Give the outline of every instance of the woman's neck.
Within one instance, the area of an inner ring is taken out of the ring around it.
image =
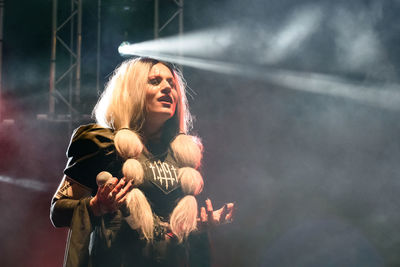
[[[150,141],[155,142],[159,141],[161,137],[162,133],[163,124],[151,122],[146,121],[143,127],[143,135],[145,140],[143,141],[146,143]]]

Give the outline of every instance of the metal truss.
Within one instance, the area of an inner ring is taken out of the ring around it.
[[[3,119],[2,114],[2,88],[3,90],[2,83],[2,65],[3,57],[2,59],[3,49],[3,26],[4,8],[4,0],[0,0],[0,121],[1,123]]]
[[[70,0],[70,9],[66,17],[63,21],[58,21],[58,14],[61,10],[65,12],[64,6],[58,10],[58,0],[53,0],[52,19],[52,36],[51,55],[50,76],[49,109],[47,118],[50,120],[72,120],[72,118],[80,115],[76,107],[80,102],[81,55],[82,33],[82,0]],[[68,109],[68,114],[56,114],[56,103],[63,102]],[[63,68],[56,72],[57,66],[63,64]],[[68,96],[64,96],[67,92]],[[63,4],[68,3],[63,1]],[[58,46],[61,49],[57,50]]]
[[[178,34],[181,35],[183,34],[184,24],[183,22],[184,0],[171,0],[169,1],[173,2],[177,9],[175,13],[171,16],[170,16],[168,20],[160,26],[160,17],[159,0],[154,0],[154,39],[158,39],[160,37],[160,33],[176,18],[178,18]]]
[[[62,11],[65,12],[65,8],[58,10],[58,0],[53,0],[52,21],[52,36],[49,95],[49,107],[48,114],[44,114],[38,115],[38,118],[53,121],[66,121],[71,123],[80,119],[81,114],[79,112],[81,81],[81,57],[82,35],[82,0],[70,0],[70,8],[68,15],[60,22],[57,14]],[[171,24],[174,20],[178,19],[178,34],[182,36],[184,27],[183,20],[183,14],[184,0],[168,0],[176,6],[176,12],[160,25],[160,15],[159,0],[154,0],[154,38],[158,39],[166,27]],[[101,0],[98,0],[98,6],[97,67],[96,71],[97,75],[96,88],[99,93],[100,59],[101,17]],[[61,107],[56,106],[61,102],[67,108],[66,112],[60,114]],[[61,3],[65,5],[67,1]],[[68,65],[64,63],[68,61]]]

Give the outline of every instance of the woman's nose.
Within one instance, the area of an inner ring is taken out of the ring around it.
[[[161,83],[162,92],[165,93],[169,93],[171,90],[171,86],[168,81],[164,80]]]

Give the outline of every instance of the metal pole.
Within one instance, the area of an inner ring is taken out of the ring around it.
[[[82,0],[78,0],[78,7],[77,28],[77,50],[76,57],[77,55],[76,62],[77,66],[76,67],[76,79],[75,98],[75,102],[78,106],[80,103],[80,88],[81,82],[80,84],[81,72],[81,53],[82,33]]]
[[[158,39],[159,35],[159,0],[154,0],[154,32],[154,39]]]
[[[100,59],[101,53],[101,0],[98,0],[98,4],[97,23],[97,59],[96,78],[96,89],[98,96],[100,93],[100,63],[101,57]]]
[[[2,120],[2,61],[3,35],[3,28],[4,4],[4,0],[0,0],[0,123]]]
[[[73,97],[74,75],[73,71],[70,71],[69,74],[69,81],[68,96],[68,100],[71,105],[72,102]],[[70,49],[73,50],[74,40],[74,18],[72,17],[70,21]],[[72,15],[75,9],[75,3],[74,5],[75,0],[71,0],[70,3],[70,11]],[[74,63],[74,58],[72,53],[70,53],[70,68]],[[69,106],[68,107],[70,118],[72,118],[72,109],[70,104]]]
[[[179,35],[181,36],[183,35],[184,27],[183,29],[184,23],[184,18],[183,14],[184,6],[184,0],[180,0],[179,5],[180,3],[179,9],[180,7],[179,22]]]
[[[68,125],[68,132],[72,132],[73,109],[72,105],[73,101],[74,83],[74,73],[72,69],[69,73],[69,80],[68,97],[68,101],[69,105],[67,105],[68,109],[69,116]],[[75,34],[74,28],[75,24],[74,23],[74,17],[76,16],[72,16],[69,22],[70,24],[70,38],[69,47],[73,52],[74,38],[74,32]],[[70,3],[70,13],[74,15],[75,7],[75,0],[71,0]],[[74,57],[72,53],[70,53],[70,69],[74,64]],[[61,99],[60,94],[58,94]]]
[[[183,55],[182,50],[182,39],[184,28],[184,13],[183,15],[184,7],[184,0],[180,0],[179,3],[180,12],[179,15],[179,52],[179,56],[181,59]],[[182,73],[183,73],[183,65],[179,65],[180,68]]]
[[[51,53],[50,78],[49,102],[49,115],[51,118],[54,116],[55,110],[55,98],[54,94],[55,88],[56,64],[56,49],[57,27],[57,0],[53,0],[52,21],[52,43],[51,47],[52,47]]]

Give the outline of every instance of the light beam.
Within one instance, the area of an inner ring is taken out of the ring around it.
[[[353,81],[333,75],[322,74],[310,72],[290,71],[268,67],[254,66],[194,58],[174,56],[153,52],[141,50],[137,50],[137,46],[133,45],[131,46],[127,43],[122,43],[119,49],[120,54],[125,56],[132,55],[155,58],[161,60],[195,68],[219,73],[242,76],[263,81],[290,89],[345,98],[384,109],[395,110],[400,110],[400,85],[394,83],[390,84],[386,83],[362,83]]]
[[[15,185],[19,187],[22,187],[31,190],[35,191],[44,192],[48,191],[50,187],[48,184],[36,180],[28,179],[16,179],[8,176],[4,176],[0,175],[0,182]]]

